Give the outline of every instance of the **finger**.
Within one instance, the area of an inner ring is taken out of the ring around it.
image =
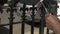
[[[46,18],[52,15],[51,13],[47,13],[46,15],[45,13],[45,18]]]
[[[52,29],[52,26],[48,20],[46,20],[46,26],[50,29]]]
[[[49,16],[49,13],[48,13],[44,15],[46,16],[45,17]]]

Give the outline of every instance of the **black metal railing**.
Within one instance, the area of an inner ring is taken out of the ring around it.
[[[26,21],[25,17],[26,19],[25,12],[27,9],[26,10],[26,6],[25,3],[21,9],[23,12],[23,16],[21,16],[22,18],[22,22],[13,22],[14,18],[13,15],[14,11],[13,7],[15,7],[10,5],[10,13],[9,24],[0,24],[0,26],[5,26],[9,25],[10,30],[9,28],[9,34],[13,34],[13,24],[17,24],[22,23],[21,28],[21,34],[24,34],[25,32],[24,33],[25,29],[25,19]],[[40,24],[39,31],[40,29],[39,34],[44,34],[44,21],[45,17],[44,19],[45,14],[44,11],[41,11],[40,17],[41,16]],[[34,6],[30,8],[32,11],[32,15],[31,16],[32,20],[31,27],[31,34],[34,34],[34,26],[35,16],[34,11],[36,7],[33,5],[35,4],[31,5]],[[1,20],[1,19],[0,18],[0,20]]]
[[[22,23],[21,28],[21,34],[25,34],[24,30],[25,32],[25,23],[26,17],[25,13],[26,15],[25,11],[27,10],[28,12],[28,7],[27,9],[26,6],[26,4],[24,4],[22,8],[20,10],[24,11],[23,12],[22,14],[24,14],[20,17],[22,17],[22,22],[13,22],[14,18],[13,16],[14,16],[13,12],[14,14],[14,9],[13,9],[15,4],[16,4],[13,0],[12,2],[9,6],[10,8],[9,9],[10,13],[9,24],[0,24],[0,26],[5,26],[9,25],[10,30],[9,28],[9,34],[13,34],[13,25],[16,24]],[[41,9],[40,13],[41,11],[40,17],[41,17],[40,21],[39,25],[40,23],[39,28],[39,34],[44,34],[45,21],[45,12],[46,14],[44,7],[42,6],[38,8],[42,8]],[[32,7],[29,8],[31,11],[32,9],[32,16],[31,14],[32,21],[31,25],[32,23],[31,28],[31,34],[34,34],[34,28],[35,16],[34,12],[35,14],[34,10],[38,9],[37,8],[37,6],[36,8],[34,4],[33,3]],[[47,29],[47,34],[49,34],[49,29]],[[1,17],[0,20],[1,22]]]

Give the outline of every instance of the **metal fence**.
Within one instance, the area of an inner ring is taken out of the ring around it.
[[[10,6],[10,11],[9,9],[10,13],[9,24],[0,24],[0,26],[4,26],[9,25],[10,30],[9,28],[9,34],[13,34],[13,25],[15,24],[22,23],[21,28],[21,34],[24,34],[25,27],[25,23],[26,19],[25,20],[26,16],[25,13],[26,15],[25,11],[27,10],[28,12],[28,8],[26,8],[26,4],[24,4],[22,8],[20,10],[24,11],[23,12],[23,15],[21,16],[22,18],[22,22],[20,22],[14,23],[13,21],[14,19],[13,14],[15,9],[13,8],[14,6],[14,0]],[[43,7],[42,5],[41,7],[38,7],[42,9],[41,10],[40,13],[41,11],[40,17],[41,17],[40,22],[39,25],[40,23],[39,28],[39,34],[44,34],[45,21],[45,13],[46,13],[44,8]],[[31,11],[32,9],[32,16],[31,14],[32,21],[31,25],[32,23],[31,28],[31,34],[34,34],[34,27],[35,17],[34,10],[38,8],[37,7],[35,7],[34,3],[30,9]],[[49,34],[49,29],[47,29],[47,34]],[[0,18],[0,20],[1,20],[1,19]]]

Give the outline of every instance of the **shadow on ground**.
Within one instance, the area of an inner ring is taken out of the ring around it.
[[[9,32],[8,28],[7,28],[0,26],[0,34],[9,34]]]

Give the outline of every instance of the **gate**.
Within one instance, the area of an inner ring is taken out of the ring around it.
[[[31,11],[32,15],[31,15],[32,21],[31,21],[32,23],[31,23],[31,34],[34,34],[35,13],[34,10],[37,10],[37,7],[35,7],[35,4],[32,4],[32,7],[29,8],[26,8],[26,4],[23,5],[23,7],[20,8],[20,12],[22,10],[23,12],[21,17],[22,17],[22,21],[21,22],[13,22],[14,19],[16,19],[14,18],[14,14],[13,13],[18,11],[16,11],[16,8],[13,7],[15,6],[16,2],[12,1],[12,3],[9,6],[10,8],[7,8],[7,14],[10,11],[10,17],[8,18],[9,19],[9,24],[0,24],[0,27],[9,25],[9,34],[13,34],[13,26],[15,24],[23,23],[21,24],[21,34],[26,34],[24,33],[25,32],[25,23],[27,19],[26,19],[26,14],[25,11],[28,11],[28,9],[33,11],[32,12]],[[40,23],[39,23],[40,25],[39,25],[39,34],[44,34],[44,27],[47,27],[45,26],[45,14],[47,13],[47,10],[44,4],[42,4],[41,7],[38,8],[42,8],[40,9],[41,11],[40,10],[41,14],[40,14],[40,17],[41,17],[39,21]],[[47,34],[49,34],[49,29],[47,28]],[[0,11],[2,14],[4,11]],[[1,21],[0,23],[2,23]],[[57,8],[56,9],[57,10]],[[1,20],[1,18],[0,19]],[[18,1],[17,1],[18,2]],[[2,8],[1,8],[2,9]],[[55,13],[54,13],[55,14]]]

